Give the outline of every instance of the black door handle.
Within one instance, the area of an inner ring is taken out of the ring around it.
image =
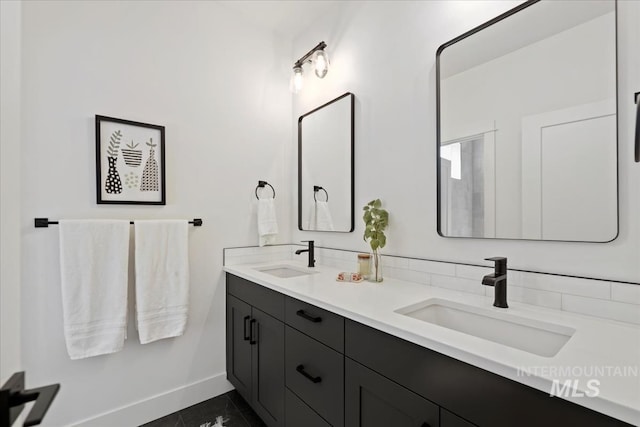
[[[255,319],[251,319],[250,322],[250,345],[253,345],[257,343],[257,337],[254,337],[254,324],[256,324],[256,320]]]
[[[425,422],[419,427],[431,427],[430,424],[429,424],[426,422]]]
[[[314,323],[318,323],[322,321],[322,318],[320,317],[315,317],[307,313],[303,310],[301,309],[296,312],[297,315],[301,317]]]
[[[322,379],[320,378],[322,377],[315,377],[306,372],[303,365],[299,365],[296,367],[296,371],[300,373],[309,380],[314,383],[320,383]]]
[[[243,336],[243,337],[245,341],[250,340],[250,333],[248,336],[247,329],[247,322],[250,318],[250,316],[248,315],[244,317]]]

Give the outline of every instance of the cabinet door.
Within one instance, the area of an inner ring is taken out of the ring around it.
[[[237,390],[247,401],[251,401],[251,381],[252,377],[251,368],[251,347],[249,338],[251,314],[251,306],[244,302],[237,299],[231,295],[227,295],[226,314],[226,351],[227,379],[234,385]]]
[[[439,427],[439,407],[433,403],[408,390],[375,372],[347,358],[345,362],[345,427]]]
[[[284,426],[284,391],[285,387],[284,376],[284,323],[253,307],[252,316],[256,321],[253,327],[253,339],[256,344],[252,346],[252,363],[253,367],[252,398],[253,408],[260,417],[269,427]]]

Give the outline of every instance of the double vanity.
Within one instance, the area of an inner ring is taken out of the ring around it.
[[[506,258],[495,259],[495,273],[477,278],[478,287],[494,286],[495,298],[386,278],[384,284],[337,282],[338,269],[313,263],[313,244],[295,253],[309,252],[309,263],[286,261],[261,264],[227,265],[227,377],[269,427],[381,426],[434,427],[619,426],[640,425],[640,330],[638,326],[508,301]],[[617,109],[622,103],[617,94],[618,31],[616,2],[546,2],[530,0],[440,46],[436,54],[437,231],[441,237],[556,241],[553,251],[574,250],[560,242],[608,243],[618,236],[618,151]],[[355,95],[347,93],[298,118],[298,230],[317,232],[354,232],[354,199]],[[558,294],[557,307],[564,307],[564,297]],[[359,100],[364,116],[369,104]]]
[[[336,282],[337,269],[321,265],[310,269],[303,263],[284,262],[227,266],[227,378],[269,426],[496,426],[533,426],[550,425],[613,426],[636,425],[640,419],[640,387],[637,376],[609,375],[599,377],[596,368],[637,366],[640,356],[638,327],[511,302],[508,309],[493,307],[493,299],[387,278],[383,284]]]

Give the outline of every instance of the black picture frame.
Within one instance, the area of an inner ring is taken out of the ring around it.
[[[96,199],[98,204],[166,205],[165,140],[165,127],[157,125],[99,115],[95,115],[96,157]]]

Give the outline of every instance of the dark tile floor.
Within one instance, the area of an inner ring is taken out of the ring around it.
[[[205,401],[166,416],[143,425],[142,427],[213,427],[216,423],[216,418],[221,415],[225,421],[223,427],[267,427],[235,389],[227,393]]]

